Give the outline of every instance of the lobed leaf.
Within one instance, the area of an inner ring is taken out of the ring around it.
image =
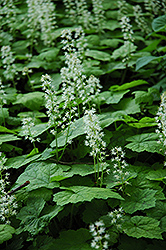
[[[129,236],[137,238],[141,238],[143,237],[153,239],[163,239],[161,234],[162,232],[159,226],[160,222],[155,219],[147,217],[141,216],[134,216],[134,217],[129,218],[123,223],[122,228],[123,226],[123,231]]]
[[[144,210],[155,206],[155,204],[156,200],[155,195],[157,191],[158,190],[148,189],[150,188],[146,189],[142,190],[143,189],[132,189],[131,187],[131,191],[129,195],[129,196],[126,197],[124,201],[121,202],[122,206],[126,213],[130,213],[131,214],[139,210]]]
[[[106,199],[111,198],[123,200],[123,198],[117,193],[116,193],[109,189],[93,187],[78,186],[74,186],[69,188],[64,188],[67,190],[59,192],[55,194],[54,195],[53,201],[58,203],[56,204],[61,206],[65,205],[69,203],[74,203],[74,204],[79,202],[90,201],[94,199],[94,198],[99,199]]]

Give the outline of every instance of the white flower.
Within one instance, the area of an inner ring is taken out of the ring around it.
[[[5,157],[2,153],[1,151],[0,153],[0,189],[0,220],[2,221],[6,221],[7,225],[8,224],[10,223],[9,218],[10,217],[16,214],[17,203],[15,198],[16,197],[12,195],[8,195],[5,189],[6,189],[6,185],[7,185],[10,183],[7,181],[9,177],[9,173],[5,173],[5,174],[2,172],[6,171],[6,167],[4,165],[7,159]]]
[[[126,181],[129,176],[130,173],[127,170],[126,172],[126,167],[128,167],[128,165],[125,160],[124,157],[125,157],[125,153],[122,149],[121,147],[116,147],[111,150],[112,157],[111,161],[113,162],[113,166],[114,170],[113,172],[114,176],[117,181],[117,183],[121,183],[123,186],[123,184],[127,184],[127,181]]]
[[[17,75],[18,73],[16,67],[16,65],[14,63],[15,59],[13,55],[13,51],[12,53],[11,48],[8,44],[7,46],[2,46],[1,49],[1,55],[3,67],[6,70],[3,73],[5,78],[8,79],[13,80],[16,74]]]
[[[23,118],[22,123],[22,130],[23,134],[25,137],[25,139],[29,139],[31,143],[35,142],[36,141],[40,141],[40,139],[39,138],[35,138],[35,130],[34,132],[33,128],[35,125],[32,118],[30,117],[26,118]]]
[[[110,237],[111,236],[107,233],[105,233],[106,230],[104,222],[101,219],[100,221],[96,221],[95,223],[90,225],[90,231],[93,237],[93,239],[91,243],[91,247],[97,249],[101,248],[102,246],[102,249],[107,249],[108,247],[108,242],[105,240],[108,240]]]
[[[49,0],[26,0],[28,7],[28,23],[29,31],[28,38],[31,37],[33,38],[34,34],[36,36],[35,39],[41,34],[41,39],[43,40],[44,44],[49,46],[49,45],[53,44],[53,38],[52,34],[56,26],[56,24],[55,5]],[[37,34],[36,30],[40,30],[42,32],[38,32]]]
[[[158,142],[165,147],[166,143],[166,92],[164,92],[161,96],[161,101],[160,106],[157,113],[155,118],[158,128],[157,130],[156,128],[156,133],[159,134],[159,138]],[[166,154],[166,150],[164,150],[165,155]]]

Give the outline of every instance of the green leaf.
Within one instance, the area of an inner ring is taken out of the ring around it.
[[[0,145],[5,142],[16,141],[16,140],[20,140],[20,138],[14,135],[8,134],[6,134],[2,135],[1,133],[0,138]]]
[[[30,183],[27,187],[28,192],[29,191],[43,187],[49,188],[51,189],[59,186],[59,183],[57,182],[51,182],[51,175],[55,173],[59,167],[56,164],[44,162],[36,162],[38,163],[33,163],[28,166],[25,170],[19,177],[16,182],[17,185],[21,185],[22,184],[29,179]]]
[[[166,169],[157,169],[159,170],[155,170],[149,171],[147,175],[146,174],[146,178],[150,180],[161,181],[166,180]]]
[[[3,242],[8,240],[12,238],[12,234],[16,233],[15,232],[15,230],[12,226],[5,224],[1,224],[0,227],[0,244],[4,243]]]
[[[128,125],[133,127],[138,128],[151,127],[156,126],[156,123],[155,118],[148,117],[144,117],[140,120],[138,121],[140,122],[134,123],[127,123]]]
[[[114,192],[109,189],[93,187],[79,186],[72,186],[74,187],[66,188],[65,188],[66,190],[55,194],[53,200],[55,202],[57,202],[57,205],[61,205],[61,206],[65,205],[69,203],[74,203],[74,204],[79,202],[90,201],[94,199],[94,198],[99,199],[106,199],[111,198],[123,200],[123,199],[119,194]]]
[[[43,209],[46,202],[43,198],[38,197],[34,197],[29,199],[28,198],[27,206],[23,207],[17,215],[17,219],[21,220],[21,224],[23,227],[23,231],[27,231],[34,235],[39,233],[45,225],[44,219],[43,221],[41,217],[40,219],[40,214]]]
[[[163,56],[156,57],[154,56],[145,56],[140,58],[139,58],[136,63],[136,71],[137,71],[141,68],[145,66],[149,63],[153,61],[154,60],[158,60],[162,58]]]
[[[144,133],[146,134],[141,134],[135,135],[126,139],[128,141],[133,141],[125,146],[125,147],[131,149],[132,151],[141,152],[145,151],[154,153],[156,152],[160,154],[162,154],[161,149],[161,147],[157,141],[158,139],[158,135],[155,133]]]
[[[146,84],[150,84],[146,81],[144,80],[134,80],[134,81],[127,83],[124,84],[119,86],[120,85],[114,85],[110,87],[110,90],[115,91],[123,91],[134,87]]]
[[[118,21],[116,20],[109,20],[105,22],[104,22],[102,26],[103,29],[107,29],[112,31],[118,28],[120,28],[120,25]]]
[[[154,88],[148,88],[148,92],[146,91],[138,91],[132,92],[136,95],[135,96],[136,103],[149,103],[151,105],[153,103],[154,97],[158,95],[158,90],[157,90]]]
[[[120,103],[119,103],[115,106],[116,105],[112,106],[116,108],[114,109],[117,109],[121,111],[121,112],[124,111],[126,115],[129,114],[135,114],[140,112],[140,107],[135,101],[135,99],[129,98],[125,98],[121,100]]]
[[[101,92],[98,96],[96,100],[96,103],[99,103],[104,104],[102,103],[111,104],[116,104],[122,99],[125,94],[129,92],[129,90],[125,90],[127,91],[121,91],[117,92],[107,91]]]
[[[27,158],[31,157],[39,153],[39,152],[38,148],[34,148],[27,156]]]
[[[0,124],[3,124],[5,119],[9,117],[9,113],[8,108],[0,108]]]
[[[152,218],[141,216],[134,216],[133,218],[132,216],[130,220],[128,217],[128,219],[124,221],[122,225],[123,229],[123,230],[127,235],[132,237],[139,238],[143,237],[152,239],[156,238],[157,239],[163,239],[161,234],[161,230],[159,226],[160,222]]]
[[[98,60],[105,61],[110,61],[111,57],[109,53],[108,55],[108,53],[96,50],[89,50],[87,51],[86,51],[85,55],[89,57],[91,57]]]
[[[130,43],[123,45],[117,49],[113,51],[112,56],[111,54],[111,58],[113,58],[115,60],[119,58],[124,58],[129,54],[136,51],[137,45],[136,47],[133,43]]]
[[[6,133],[10,133],[15,134],[17,133],[11,130],[6,128],[7,127],[0,126],[0,132],[4,133],[2,132]]]
[[[91,174],[95,173],[94,172],[94,167],[93,165],[83,164],[75,164],[70,166],[65,166],[68,168],[64,169],[65,165],[62,165],[62,169],[59,164],[59,167],[55,173],[51,176],[51,181],[58,181],[63,180],[67,178],[69,178],[75,175],[85,176]]]
[[[130,196],[128,196],[124,199],[126,200],[121,202],[122,206],[126,213],[130,213],[131,214],[137,211],[138,210],[144,210],[155,206],[155,202],[156,200],[155,195],[157,191],[155,190],[146,189],[142,190],[140,189],[136,189],[130,188],[131,192],[130,191]]]
[[[32,92],[25,94],[20,94],[17,96],[17,100],[12,104],[23,104],[23,105],[31,110],[39,110],[40,108],[44,103],[44,97],[43,99],[44,93],[37,91],[36,92]]]
[[[151,217],[155,219],[159,220],[166,215],[166,203],[165,201],[161,201],[157,200],[155,206],[156,207],[151,208],[146,211],[146,214],[149,216],[147,217]]]
[[[21,167],[22,166],[24,166],[29,163],[35,160],[40,157],[41,154],[37,154],[39,155],[35,155],[31,157],[27,158],[28,156],[29,155],[25,155],[13,157],[9,158],[6,163],[7,168],[13,168],[17,169]]]
[[[166,15],[162,15],[164,16],[160,16],[154,19],[152,23],[152,29],[156,32],[163,30],[165,31],[166,27]]]
[[[39,54],[38,57],[40,60],[44,60],[45,58],[48,62],[51,61],[56,60],[56,58],[59,52],[59,49],[57,48],[50,48],[45,51]]]

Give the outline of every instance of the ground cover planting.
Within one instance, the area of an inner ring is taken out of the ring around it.
[[[107,250],[163,250],[166,246],[166,171],[165,167],[166,141],[166,58],[165,54],[166,28],[166,1],[142,0],[119,1],[115,0],[65,0],[61,1],[55,0],[6,0],[0,2],[0,24],[1,28],[0,39],[0,249],[5,250],[88,250],[92,249]]]

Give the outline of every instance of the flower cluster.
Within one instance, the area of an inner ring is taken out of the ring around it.
[[[120,209],[116,209],[113,211],[108,213],[108,217],[112,218],[111,219],[111,223],[112,225],[116,225],[117,228],[121,228],[121,223],[123,219],[122,217],[123,217],[124,212],[122,207],[118,208]]]
[[[125,158],[124,160],[125,154],[121,147],[116,147],[111,150],[112,157],[111,161],[113,162],[113,169],[114,167],[113,173],[118,185],[119,184],[122,185],[122,189],[125,184],[130,184],[127,182],[127,178],[128,178],[130,173],[127,170],[126,172],[126,168],[128,165],[125,160]]]
[[[13,23],[15,23],[16,19],[16,7],[13,0],[3,0],[5,1],[1,1],[0,12],[0,19],[3,18],[5,18],[5,22],[3,22],[1,23],[7,24],[11,31],[12,31],[13,27]]]
[[[16,215],[16,214],[17,203],[15,197],[16,196],[10,195],[5,191],[7,185],[9,185],[9,173],[5,171],[8,169],[4,166],[6,159],[4,155],[0,151],[0,219],[2,222],[6,222],[6,224],[10,224],[10,222],[9,218],[14,215]]]
[[[41,35],[41,39],[43,40],[44,44],[49,46],[50,45],[53,43],[53,38],[52,34],[56,26],[56,20],[55,9],[55,5],[49,0],[26,0],[28,7],[28,22],[29,32],[28,37],[32,37],[33,38],[35,34],[35,39],[39,36]],[[37,34],[36,30],[40,31]],[[36,42],[36,40],[33,41]]]
[[[159,138],[158,143],[160,143],[165,149],[166,143],[166,92],[164,92],[161,96],[161,101],[160,106],[156,115],[156,117],[155,117],[158,128],[157,130],[156,128],[156,133],[159,134]],[[165,155],[166,154],[166,150],[164,150]]]
[[[142,11],[142,9],[140,5],[137,5],[133,6],[133,7],[135,19],[135,23],[136,21],[137,25],[141,30],[143,32],[146,34],[150,33],[151,31],[147,24],[147,23],[144,17],[142,16],[144,15]]]
[[[62,98],[64,100],[64,104],[63,108],[70,110],[71,120],[75,117],[77,118],[80,117],[81,112],[80,109],[85,110],[86,108],[86,104],[90,104],[90,101],[96,96],[97,96],[100,91],[101,86],[98,79],[92,75],[88,80],[84,72],[82,63],[84,51],[85,51],[86,45],[85,35],[81,27],[75,29],[75,34],[70,30],[64,30],[62,33],[62,38],[65,38],[62,42],[65,53],[65,61],[66,67],[61,68],[62,90],[63,93]]]
[[[56,135],[56,128],[61,125],[61,117],[57,95],[56,91],[55,91],[53,86],[51,77],[47,74],[46,75],[42,75],[41,82],[42,80],[42,86],[45,93],[45,105],[47,109],[47,114],[49,119],[48,123],[49,127],[55,127],[50,132],[55,135]]]
[[[152,18],[156,15],[158,15],[161,8],[161,2],[163,1],[155,0],[144,0],[145,11],[146,10],[150,15],[151,13],[151,18]]]
[[[35,130],[34,132],[33,128],[35,125],[32,118],[30,117],[26,118],[25,117],[22,121],[22,132],[24,137],[25,135],[25,139],[29,139],[31,143],[35,144],[33,143],[36,141],[38,141],[39,143],[40,139],[41,138],[35,138]]]
[[[6,98],[5,100],[6,94],[4,90],[5,87],[2,83],[1,77],[0,79],[0,105],[1,107],[5,104],[7,103]]]
[[[135,52],[136,48],[136,46],[134,44],[134,39],[133,35],[134,33],[132,27],[131,23],[130,25],[130,21],[129,17],[125,16],[123,16],[120,20],[121,29],[123,34],[124,44],[125,48],[124,59],[123,58],[122,62],[126,62],[130,59],[133,54],[132,52]]]
[[[95,158],[98,156],[101,162],[104,160],[105,156],[105,150],[106,144],[103,140],[104,133],[103,132],[101,127],[100,126],[98,118],[96,114],[94,113],[96,112],[94,108],[93,108],[90,110],[85,111],[84,119],[86,136],[85,145],[90,147],[92,149],[90,153],[90,155],[94,157]]]
[[[120,0],[122,1],[117,1],[118,7],[118,17],[119,21],[123,16],[126,16],[128,12],[127,7],[127,2],[124,0]]]
[[[7,46],[2,46],[1,51],[1,55],[3,67],[6,70],[3,73],[5,78],[8,79],[13,80],[16,74],[18,73],[16,67],[14,63],[15,59],[13,55],[13,51],[12,53],[11,48],[8,44]]]
[[[102,27],[104,19],[105,19],[104,15],[103,2],[102,0],[92,0],[92,7],[93,15],[88,9],[87,2],[84,0],[63,0],[63,1],[67,15],[74,24],[80,25],[86,29],[90,28],[94,28],[100,31]]]
[[[69,17],[73,23],[78,24],[76,25],[81,25],[86,29],[88,29],[90,26],[91,28],[92,18],[90,10],[89,12],[88,9],[87,4],[85,0],[73,0],[75,1],[69,0],[63,0],[64,6],[65,6],[65,10],[67,14],[67,17]]]
[[[101,30],[105,19],[104,14],[103,4],[103,0],[92,0],[93,10],[94,15],[94,19],[93,23],[95,28],[100,31]]]
[[[96,112],[94,108],[90,109],[92,110],[86,110],[85,113],[84,118],[85,130],[86,136],[85,145],[91,148],[90,156],[93,156],[94,161],[94,165],[95,177],[98,183],[99,179],[100,181],[100,186],[102,186],[103,180],[103,172],[104,168],[106,165],[105,158],[105,154],[106,144],[104,140],[103,139],[104,134],[101,127],[100,126],[98,118],[96,114],[94,113]],[[101,166],[101,177],[99,176],[100,168]],[[96,171],[96,163],[98,168]],[[97,172],[97,177],[96,175]]]
[[[93,239],[91,243],[91,247],[95,249],[99,249],[104,250],[108,249],[108,241],[110,237],[108,233],[107,234],[105,226],[102,220],[101,220],[99,221],[98,221],[93,224],[92,224],[89,226],[90,232],[94,238]]]

